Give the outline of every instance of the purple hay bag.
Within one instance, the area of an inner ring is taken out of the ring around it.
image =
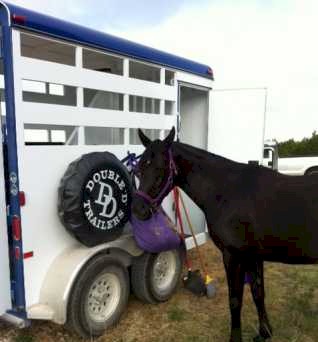
[[[133,234],[138,247],[147,252],[152,253],[158,253],[179,248],[181,244],[181,240],[179,234],[173,229],[173,224],[170,220],[165,212],[161,208],[154,213],[149,220],[142,221],[137,219],[133,214],[131,217],[131,221]]]

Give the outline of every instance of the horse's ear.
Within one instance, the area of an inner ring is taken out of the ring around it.
[[[168,147],[170,147],[173,141],[174,141],[175,135],[175,127],[173,126],[170,132],[166,138],[164,140],[165,145]]]
[[[151,142],[151,140],[143,133],[141,129],[138,129],[138,133],[140,140],[144,146],[145,147],[147,147]]]

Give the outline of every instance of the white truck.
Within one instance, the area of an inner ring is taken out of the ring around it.
[[[263,165],[274,169],[278,171],[283,174],[294,176],[307,175],[318,175],[318,156],[298,157],[279,157],[277,141],[275,140],[265,140],[264,148]]]
[[[278,171],[278,144],[276,140],[271,140],[267,139],[264,143],[263,158],[262,165],[266,167],[271,168],[274,170]]]
[[[296,176],[303,175],[318,175],[318,156],[315,156],[311,157],[294,157],[278,158],[278,168],[279,172],[288,175]]]

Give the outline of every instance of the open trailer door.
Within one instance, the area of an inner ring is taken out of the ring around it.
[[[210,102],[211,110],[209,120],[209,132],[208,147],[209,151],[214,153],[236,161],[245,163],[252,162],[262,164],[265,126],[266,100],[267,93],[265,88],[258,88],[254,89],[214,89],[211,93]]]
[[[179,82],[179,106],[180,118],[179,137],[181,142],[202,149],[206,150],[208,146],[208,129],[209,107],[210,88],[204,87],[197,85]],[[200,244],[206,242],[206,222],[204,214],[200,208],[196,205],[186,193],[182,192],[185,204],[189,211],[195,233]],[[183,222],[186,222],[186,217],[182,212]],[[191,233],[186,227],[186,233],[189,234]]]
[[[9,262],[8,243],[7,226],[6,215],[5,188],[4,174],[3,167],[3,149],[1,143],[0,152],[0,316],[4,314],[8,309],[11,309],[11,303],[10,280]],[[2,143],[2,132],[0,128],[0,140]]]

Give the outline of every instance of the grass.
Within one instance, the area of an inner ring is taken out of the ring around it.
[[[268,295],[267,301],[269,314],[274,330],[274,335],[273,342],[297,341],[302,342],[314,342],[318,341],[318,294],[317,290],[318,280],[318,269],[314,266],[297,266],[277,265],[271,264],[266,267],[267,273],[266,286]]]
[[[288,266],[284,272],[285,282],[284,287],[280,288],[275,288],[275,296],[285,301],[279,310],[273,311],[277,316],[277,328],[276,326],[277,335],[280,335],[281,340],[292,341],[318,341],[318,294],[317,290],[318,282],[318,271],[317,267],[309,266]]]
[[[207,336],[188,336],[185,341],[188,342],[209,342],[209,337]]]
[[[35,339],[32,335],[26,334],[25,335],[22,331],[22,333],[19,333],[16,337],[15,335],[14,342],[34,342],[35,340]]]
[[[179,322],[184,320],[186,315],[186,311],[176,306],[172,306],[172,307],[168,309],[167,316],[170,321],[175,321]]]
[[[202,249],[209,271],[217,281],[217,296],[211,299],[196,297],[181,287],[169,302],[156,305],[143,304],[132,297],[126,312],[117,326],[111,329],[97,341],[102,342],[220,342],[228,342],[229,336],[229,314],[226,282],[220,253],[210,244],[206,244]],[[291,266],[267,263],[265,269],[266,304],[274,332],[274,336],[271,342],[318,342],[318,266]],[[7,327],[0,327],[0,341],[13,342],[67,342],[80,341],[77,336],[71,334],[63,328],[47,322],[34,322],[31,327],[20,333]],[[248,287],[246,285],[242,312],[243,342],[250,342],[257,333],[258,327],[258,321],[256,311]],[[194,266],[196,265],[195,254],[193,254]]]

